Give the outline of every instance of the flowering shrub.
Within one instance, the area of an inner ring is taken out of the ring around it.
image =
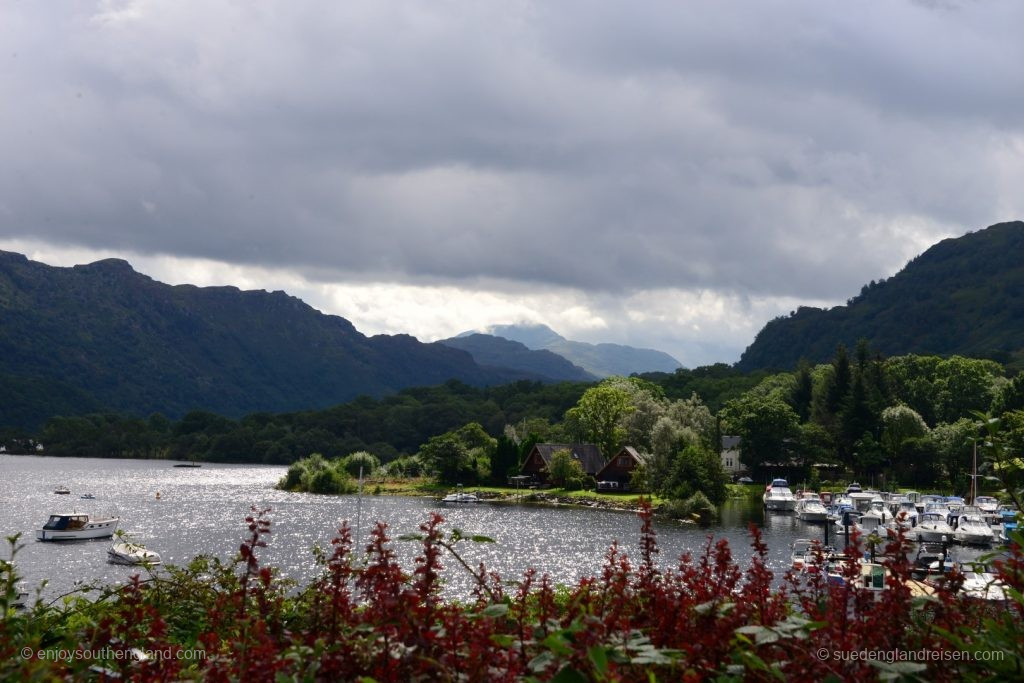
[[[350,680],[623,681],[731,679],[856,680],[902,677],[940,680],[1021,678],[1024,653],[1024,559],[1018,539],[995,567],[1012,594],[1007,604],[970,600],[957,591],[964,577],[954,573],[926,597],[914,596],[906,541],[901,535],[885,547],[886,590],[871,591],[861,586],[860,539],[855,538],[849,558],[839,567],[842,583],[821,571],[789,572],[781,586],[766,565],[767,549],[756,526],[750,529],[755,554],[745,569],[736,563],[726,542],[709,540],[697,555],[684,555],[674,564],[661,564],[650,508],[641,509],[640,553],[634,560],[613,544],[596,574],[568,587],[555,588],[549,577],[530,570],[510,584],[481,565],[471,568],[457,552],[460,542],[491,540],[444,529],[442,516],[433,513],[409,539],[422,547],[410,573],[400,566],[385,524],[376,525],[364,552],[356,552],[348,526],[340,528],[318,579],[301,589],[259,562],[271,530],[267,509],[247,517],[248,533],[232,564],[200,556],[188,566],[134,577],[125,585],[104,590],[95,601],[76,595],[20,613],[10,608],[14,563],[0,564],[0,588],[7,587],[0,630],[0,679],[111,677],[130,680]],[[440,598],[445,562],[473,575],[474,591],[463,604]],[[862,653],[924,652],[926,661],[878,661]],[[57,660],[46,653],[106,651],[103,661],[73,655]],[[202,651],[202,658],[179,658],[185,651]],[[163,657],[136,658],[138,652],[162,652]]]

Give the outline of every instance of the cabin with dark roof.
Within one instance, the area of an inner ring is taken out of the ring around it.
[[[592,477],[605,466],[605,461],[597,446],[592,444],[575,444],[537,443],[533,447],[524,461],[521,471],[522,475],[529,476],[531,485],[544,485],[548,483],[548,466],[554,453],[563,450],[569,451],[572,457],[580,463],[584,472]]]
[[[595,476],[598,483],[598,490],[619,490],[626,491],[630,490],[633,471],[640,465],[645,465],[650,461],[650,456],[639,452],[631,446],[625,446],[613,458],[609,459],[605,465]]]

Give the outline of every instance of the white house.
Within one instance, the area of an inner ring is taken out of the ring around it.
[[[720,455],[722,468],[730,476],[736,475],[745,469],[740,460],[740,436],[722,436],[721,441],[721,448]]]

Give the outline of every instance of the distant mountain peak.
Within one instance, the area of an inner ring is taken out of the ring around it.
[[[546,325],[535,323],[518,323],[486,327],[486,333],[525,345],[529,349],[550,351],[560,356],[594,376],[603,377],[654,371],[672,372],[682,364],[668,354],[655,350],[608,343],[594,344],[569,340],[559,334]]]

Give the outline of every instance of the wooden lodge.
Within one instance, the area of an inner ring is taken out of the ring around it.
[[[594,476],[598,483],[598,490],[619,490],[626,491],[630,490],[632,474],[636,467],[649,461],[649,455],[639,453],[636,449],[630,446],[625,446],[615,456],[608,460],[602,469]]]
[[[605,461],[597,446],[592,444],[577,444],[537,443],[533,447],[524,461],[521,471],[522,475],[531,477],[529,481],[531,485],[547,485],[548,481],[548,466],[554,453],[563,450],[569,451],[572,457],[580,463],[584,472],[589,475],[593,476],[605,466]]]

